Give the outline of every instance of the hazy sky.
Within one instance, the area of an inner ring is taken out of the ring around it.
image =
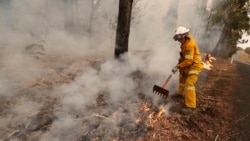
[[[248,42],[243,44],[238,44],[236,45],[244,49],[248,47],[250,47],[250,36],[249,36],[245,34],[243,34],[242,39],[244,40],[248,40]]]

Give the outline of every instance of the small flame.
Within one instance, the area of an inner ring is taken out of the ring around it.
[[[167,112],[165,107],[162,105],[159,107],[159,111],[155,111],[151,109],[150,108],[147,103],[142,103],[140,110],[140,112],[141,112],[148,115],[147,117],[149,117],[144,121],[143,120],[145,119],[141,118],[137,118],[135,121],[136,124],[140,124],[141,122],[145,122],[146,123],[148,127],[152,127],[157,121],[160,121],[158,120],[167,116],[164,115],[166,115],[165,113]]]
[[[212,65],[208,62],[209,63],[205,62],[203,64],[203,68],[208,70],[212,70],[210,69],[214,66]]]
[[[154,113],[156,112],[151,113],[148,117],[148,125],[150,126],[154,124],[152,123],[156,123],[154,122],[159,121],[157,120],[163,116],[165,112],[165,108],[162,106],[160,106],[159,111],[160,112]]]
[[[216,58],[212,56],[212,55],[208,53],[204,53],[205,58],[203,62],[203,68],[209,70],[211,70],[213,66],[211,63],[216,60]]]
[[[151,109],[149,108],[147,103],[143,103],[140,110],[141,111],[147,112]]]

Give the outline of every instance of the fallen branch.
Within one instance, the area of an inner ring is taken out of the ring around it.
[[[214,141],[218,141],[217,140],[219,136],[218,134],[217,134]]]
[[[10,138],[14,135],[20,132],[19,130],[16,130],[12,132],[8,135],[8,138]]]

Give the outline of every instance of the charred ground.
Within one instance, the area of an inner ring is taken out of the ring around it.
[[[69,129],[53,133],[51,135],[59,136],[56,140],[90,140],[94,141],[103,140],[120,140],[157,141],[161,140],[180,141],[195,141],[199,140],[204,141],[230,141],[237,140],[246,141],[250,139],[249,128],[250,130],[249,113],[250,100],[249,91],[250,70],[249,65],[235,62],[231,64],[229,59],[218,59],[213,64],[214,68],[210,71],[203,71],[200,76],[200,79],[197,85],[198,103],[198,110],[193,114],[188,116],[184,116],[178,113],[178,108],[173,108],[167,117],[164,111],[164,104],[168,104],[169,99],[161,101],[162,106],[154,105],[151,99],[143,93],[135,94],[131,100],[121,102],[120,105],[112,106],[106,100],[105,91],[99,93],[94,104],[87,106],[89,112],[79,112],[74,116],[74,120],[80,124],[76,127],[72,126],[71,129],[75,135],[67,135]],[[67,70],[57,69],[49,75],[31,83],[28,87],[21,89],[17,89],[15,97],[2,97],[0,104],[0,118],[10,119],[7,123],[2,123],[0,135],[0,140],[6,141],[11,140],[39,140],[47,131],[52,130],[52,123],[56,122],[59,120],[55,113],[62,114],[63,111],[58,111],[58,107],[62,103],[58,102],[60,98],[57,93],[46,95],[46,91],[61,83],[72,83],[80,71],[79,66],[85,66],[86,62],[68,62],[69,66]],[[10,112],[9,109],[13,108],[19,100],[23,98],[43,104],[39,111],[32,113],[27,113],[18,119],[15,119],[15,113]],[[137,83],[144,75],[139,72],[135,72],[131,75]],[[128,108],[124,108],[125,105],[137,105],[137,111],[132,111]],[[98,68],[98,61],[92,61],[88,64]],[[176,107],[181,106],[182,100],[175,100]],[[88,125],[88,129],[78,128],[82,125]],[[118,122],[113,119],[122,116]],[[115,130],[110,128],[117,128]],[[109,126],[103,126],[104,124]]]

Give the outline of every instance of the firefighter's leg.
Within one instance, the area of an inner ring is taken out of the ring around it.
[[[196,108],[196,96],[195,85],[197,81],[198,75],[196,74],[190,74],[189,76],[188,74],[185,84],[185,103],[186,107],[191,108]]]

